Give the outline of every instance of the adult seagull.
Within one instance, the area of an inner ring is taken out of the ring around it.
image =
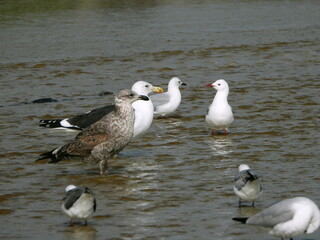
[[[233,188],[235,193],[239,198],[239,207],[241,206],[241,202],[242,200],[247,201],[252,201],[252,206],[254,206],[254,202],[258,199],[262,192],[262,177],[252,170],[251,170],[247,164],[242,164],[238,167],[239,171],[234,180],[234,186]]]
[[[182,82],[179,78],[175,77],[169,81],[168,86],[168,91],[162,93],[151,95],[150,94],[150,98],[154,106],[154,113],[155,115],[166,116],[174,112],[179,106],[181,102],[181,94],[179,88],[181,85],[186,86],[187,84]]]
[[[107,174],[108,165],[107,164],[107,159],[119,153],[131,140],[133,136],[135,115],[132,103],[138,100],[149,100],[149,98],[143,95],[139,95],[131,90],[127,89],[119,91],[115,98],[115,110],[111,112],[95,123],[86,128],[75,137],[73,141],[63,146],[46,153],[41,154],[39,160],[50,158],[49,163],[56,163],[67,158],[75,158],[79,157],[84,161],[90,163],[99,163],[100,170],[100,174]]]
[[[261,226],[271,228],[271,230],[269,230],[269,234],[279,237],[283,240],[286,238],[292,239],[292,237],[305,233],[310,234],[317,230],[320,224],[320,212],[318,206],[311,200],[307,198],[303,197],[294,197],[296,198],[285,199],[279,202],[272,205],[266,209],[259,213],[248,218],[233,218],[233,220],[248,224]]]
[[[87,187],[83,188],[77,187],[74,185],[68,185],[65,190],[66,193],[64,198],[63,199],[61,207],[64,213],[65,213],[70,217],[70,221],[69,224],[73,226],[73,220],[76,219],[84,219],[85,221],[85,225],[87,225],[87,218],[91,216],[96,210],[96,200],[92,191],[88,188]]]
[[[63,119],[41,120],[40,121],[41,124],[39,126],[43,127],[52,128],[59,128],[68,129],[81,130],[89,126],[99,120],[106,115],[115,109],[115,105],[109,105],[94,109],[84,114],[77,115],[73,117]],[[141,101],[141,100],[133,103],[132,105],[135,110],[135,114],[134,133],[133,138],[140,136],[146,132],[152,124],[154,113],[154,109],[153,105],[151,101]],[[155,87],[151,84],[147,82],[143,81],[138,81],[132,86],[132,90],[141,95],[149,96],[147,95],[152,92],[162,93],[163,89],[160,87]]]
[[[228,84],[225,80],[221,79],[218,80],[211,84],[207,84],[204,86],[211,87],[212,87],[217,90],[217,92],[215,96],[211,105],[210,105],[206,115],[205,120],[207,124],[212,130],[211,135],[215,135],[215,130],[223,130],[225,135],[227,134],[227,129],[234,119],[232,109],[227,100],[229,92],[229,88]]]

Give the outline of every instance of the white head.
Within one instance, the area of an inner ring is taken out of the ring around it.
[[[67,193],[68,191],[78,188],[74,185],[68,185],[65,190]]]
[[[248,165],[246,164],[243,164],[239,165],[239,172],[246,170],[249,170],[250,169]]]
[[[163,89],[159,87],[155,87],[151,84],[147,82],[143,81],[138,81],[132,86],[132,90],[139,94],[139,95],[143,95],[148,96],[148,94],[152,92],[156,92],[160,93],[163,92]]]
[[[218,91],[228,91],[229,89],[228,83],[223,79],[220,79],[216,81],[212,84],[212,87],[216,89]]]
[[[169,89],[173,87],[179,88],[181,85],[187,85],[187,84],[182,82],[179,78],[175,77],[173,78],[169,81],[168,87]]]

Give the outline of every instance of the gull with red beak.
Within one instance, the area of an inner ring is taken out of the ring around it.
[[[224,131],[225,136],[227,133],[227,127],[232,123],[234,119],[232,109],[227,100],[229,92],[229,88],[228,84],[224,79],[220,79],[218,80],[212,84],[207,84],[204,86],[211,87],[212,87],[217,90],[217,92],[214,98],[212,103],[209,107],[205,120],[208,125],[212,130],[211,135],[214,135],[216,130]]]

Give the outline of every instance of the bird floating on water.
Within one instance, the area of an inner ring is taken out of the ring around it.
[[[87,220],[96,210],[96,200],[93,193],[89,188],[85,187],[83,188],[77,187],[74,185],[68,185],[65,190],[66,193],[64,198],[63,199],[61,207],[64,213],[66,213],[70,218],[70,222],[68,224],[73,225],[74,218],[75,219],[84,219],[85,221],[85,225],[87,225]]]
[[[75,137],[73,141],[63,146],[42,154],[38,160],[46,159],[50,158],[49,163],[56,163],[62,160],[70,158],[76,158],[80,157],[84,162],[91,163],[98,163],[100,168],[100,174],[107,174],[108,165],[107,163],[107,159],[112,157],[121,151],[131,140],[133,136],[135,115],[132,103],[138,100],[142,100],[149,101],[148,97],[143,95],[139,95],[131,90],[126,89],[120,91],[115,98],[115,110],[111,112],[95,123],[86,128]]]
[[[109,112],[114,111],[115,107],[114,105],[109,105],[94,109],[86,113],[63,119],[40,120],[40,125],[41,127],[65,129],[81,130],[87,127],[96,122],[109,113]],[[135,114],[134,133],[133,138],[140,136],[148,130],[152,123],[154,114],[154,108],[151,101],[137,101],[132,104],[135,110]],[[160,87],[156,87],[149,83],[144,81],[138,81],[132,86],[132,90],[138,94],[148,96],[149,93],[153,92],[162,93],[163,89]]]
[[[225,136],[227,133],[227,128],[230,126],[234,119],[232,109],[227,100],[229,92],[229,88],[228,84],[225,80],[221,79],[218,80],[211,84],[207,84],[204,86],[211,87],[212,87],[217,90],[217,92],[215,96],[211,105],[209,106],[205,120],[207,124],[212,130],[211,135],[215,135],[215,130],[224,131]]]
[[[181,102],[181,94],[179,88],[181,85],[186,86],[187,84],[182,82],[179,78],[175,77],[169,81],[168,86],[168,91],[162,93],[151,95],[150,94],[150,98],[154,106],[154,114],[158,116],[167,116],[175,111],[179,106]]]
[[[311,200],[307,198],[303,197],[294,197],[296,198],[285,199],[279,202],[272,205],[266,209],[259,213],[248,218],[233,218],[233,220],[248,224],[261,226],[269,228],[269,234],[279,237],[283,240],[286,238],[292,239],[292,237],[306,233],[306,234],[310,234],[314,232],[319,228],[320,222],[320,212],[318,206]]]
[[[235,177],[234,182],[234,186],[233,188],[235,193],[239,198],[239,207],[241,206],[241,202],[242,200],[247,201],[252,201],[252,206],[254,206],[254,202],[259,198],[262,193],[263,189],[262,184],[262,176],[259,175],[252,170],[251,170],[247,164],[241,164],[239,167],[239,172]]]

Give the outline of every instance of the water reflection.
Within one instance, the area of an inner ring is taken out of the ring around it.
[[[227,155],[232,153],[233,151],[233,147],[232,149],[233,144],[231,138],[230,140],[229,136],[225,136],[221,135],[222,136],[216,136],[208,138],[205,142],[209,146],[212,151],[212,154],[216,156],[219,155]]]
[[[92,226],[71,226],[73,227],[69,227],[68,231],[66,231],[65,236],[66,234],[66,239],[81,240],[92,240],[96,239],[96,229]]]

